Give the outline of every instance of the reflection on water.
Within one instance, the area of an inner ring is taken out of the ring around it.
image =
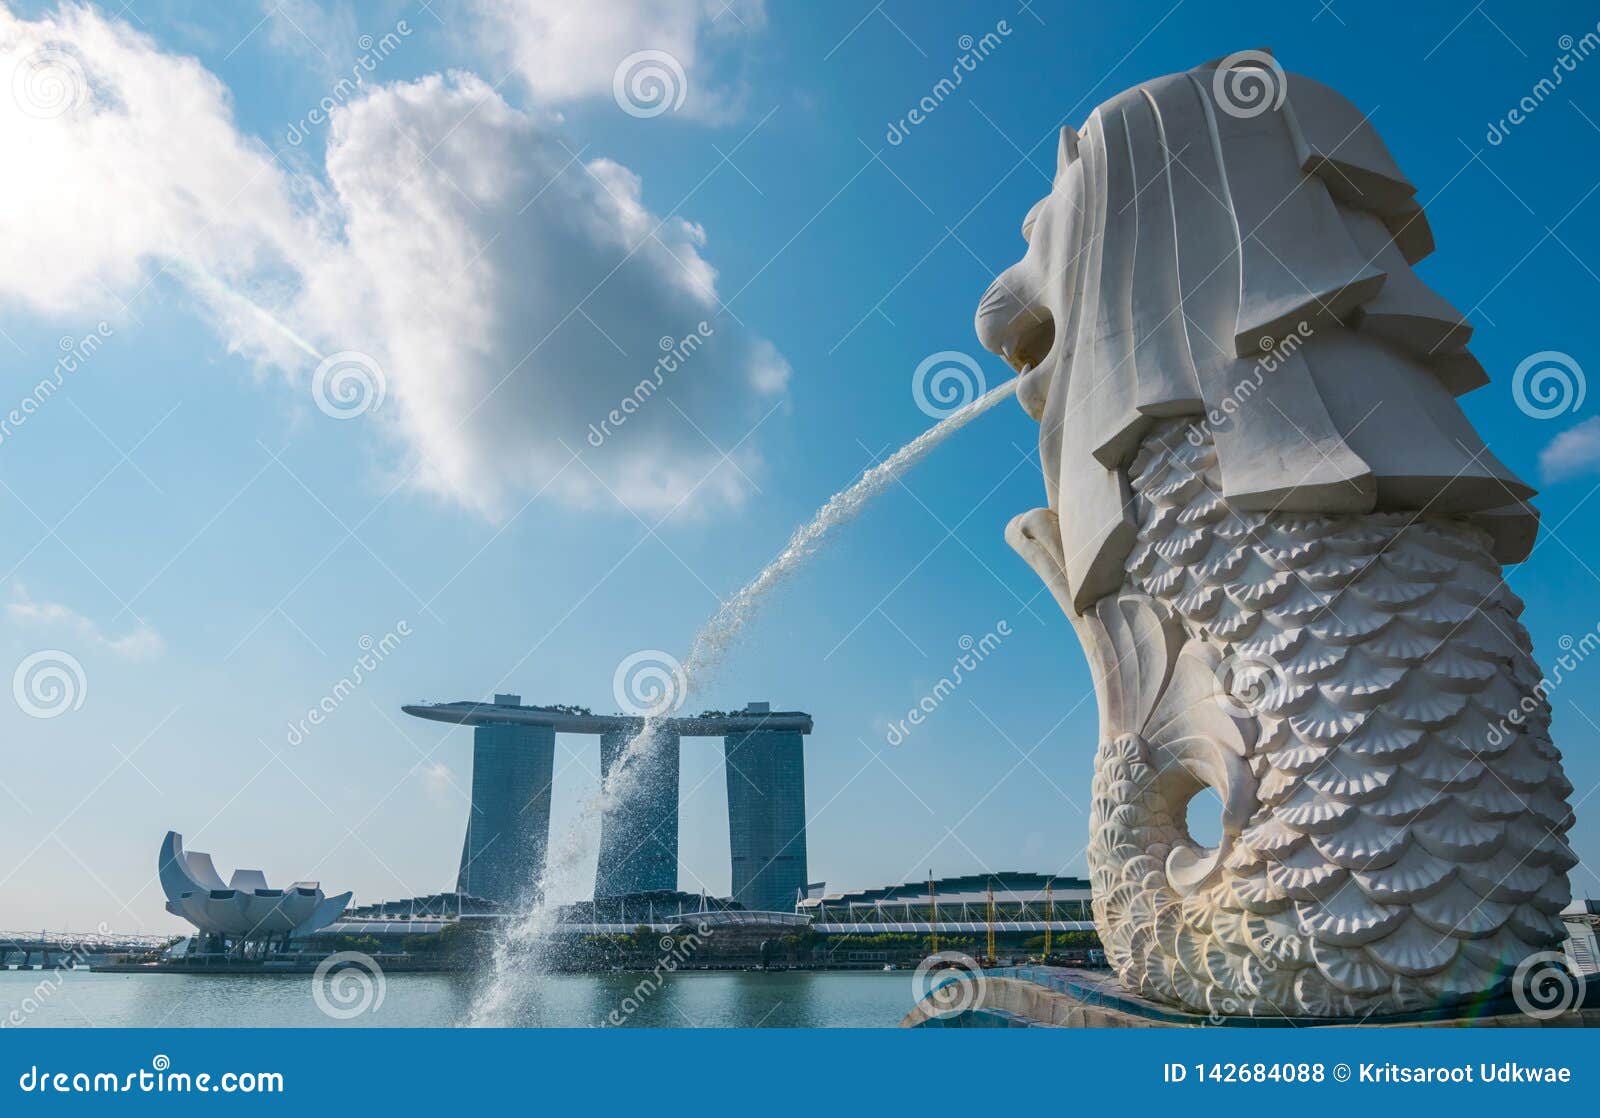
[[[312,975],[206,976],[72,972],[0,971],[0,1021],[31,1027],[315,1027],[327,1026],[440,1027],[461,1022],[473,1000],[474,981],[467,975],[394,975],[387,978],[381,1007],[346,1022],[325,1017],[312,998]],[[649,973],[541,976],[538,981],[518,984],[516,1001],[507,1007],[507,1022],[525,1027],[586,1027],[619,1024],[630,1027],[893,1027],[908,1009],[914,992],[908,973],[814,973],[685,972],[667,975],[656,990]]]

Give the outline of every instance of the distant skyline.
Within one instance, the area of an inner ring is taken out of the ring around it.
[[[565,19],[562,3],[273,1],[199,8],[171,0],[124,5],[0,4],[0,332],[0,661],[15,700],[0,705],[0,927],[178,931],[154,875],[164,833],[279,882],[309,877],[362,903],[450,889],[459,867],[471,771],[472,731],[405,717],[402,704],[514,694],[612,712],[619,666],[643,652],[683,657],[696,630],[833,493],[932,424],[940,408],[911,386],[929,359],[992,386],[1010,374],[972,335],[977,297],[1020,250],[1020,221],[1051,183],[1058,131],[1128,85],[1246,48],[1271,47],[1284,67],[1331,83],[1371,116],[1426,206],[1438,249],[1418,270],[1474,324],[1473,349],[1493,380],[1462,403],[1496,455],[1539,488],[1544,533],[1530,560],[1508,574],[1545,669],[1600,631],[1600,398],[1514,396],[1538,355],[1580,388],[1600,366],[1591,310],[1600,288],[1600,65],[1587,48],[1600,17],[1576,4],[1199,3],[927,5],[610,0],[606,18]],[[815,716],[805,755],[809,876],[839,890],[992,869],[1081,875],[1097,711],[1071,627],[1001,535],[1010,516],[1043,503],[1034,423],[1009,401],[968,427],[871,506],[774,599],[685,709],[738,709],[752,699]],[[1600,659],[1581,658],[1550,696],[1576,811],[1574,892],[1600,897]],[[729,892],[728,805],[719,744],[687,740],[682,747],[680,888]],[[598,742],[556,737],[552,845],[600,781]],[[986,652],[953,690],[938,685],[979,642]]]

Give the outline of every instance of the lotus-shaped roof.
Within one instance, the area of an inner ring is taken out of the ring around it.
[[[159,852],[158,872],[169,912],[187,919],[203,932],[252,939],[285,934],[308,935],[331,924],[344,911],[352,896],[349,891],[329,898],[315,881],[298,881],[282,889],[270,888],[262,871],[254,869],[237,869],[225,885],[207,853],[184,850],[182,835],[168,831]]]

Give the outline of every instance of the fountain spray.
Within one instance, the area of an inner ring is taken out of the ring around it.
[[[550,852],[542,880],[532,895],[546,897],[571,892],[579,868],[585,861],[592,823],[616,799],[633,788],[640,766],[636,763],[655,742],[658,726],[689,696],[709,682],[729,649],[770,593],[816,553],[833,530],[854,519],[868,502],[911,469],[950,436],[1015,392],[1017,380],[1009,379],[941,420],[829,499],[808,522],[793,532],[784,549],[760,573],[718,609],[696,634],[683,664],[683,686],[660,708],[646,716],[639,733],[628,742],[595,795],[587,801],[558,846]],[[501,935],[494,952],[491,972],[467,1022],[475,1026],[503,1025],[528,976],[539,971],[557,916],[557,906],[546,899],[535,902]]]

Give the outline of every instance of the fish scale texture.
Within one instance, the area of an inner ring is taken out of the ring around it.
[[[1186,648],[1200,648],[1216,666],[1217,698],[1241,725],[1251,798],[1204,880],[1176,885],[1167,859],[1200,848],[1187,833],[1188,802],[1206,782],[1167,760],[1165,747],[1137,731],[1106,736],[1096,759],[1088,858],[1107,957],[1129,989],[1206,1013],[1293,1013],[1334,1016],[1406,1011],[1480,993],[1501,981],[1524,957],[1560,944],[1574,854],[1564,838],[1573,821],[1560,754],[1549,737],[1550,709],[1516,595],[1504,584],[1486,533],[1462,519],[1428,514],[1317,515],[1238,511],[1224,504],[1215,450],[1205,429],[1171,421],[1149,434],[1129,472],[1139,526],[1121,598],[1146,599]]]

